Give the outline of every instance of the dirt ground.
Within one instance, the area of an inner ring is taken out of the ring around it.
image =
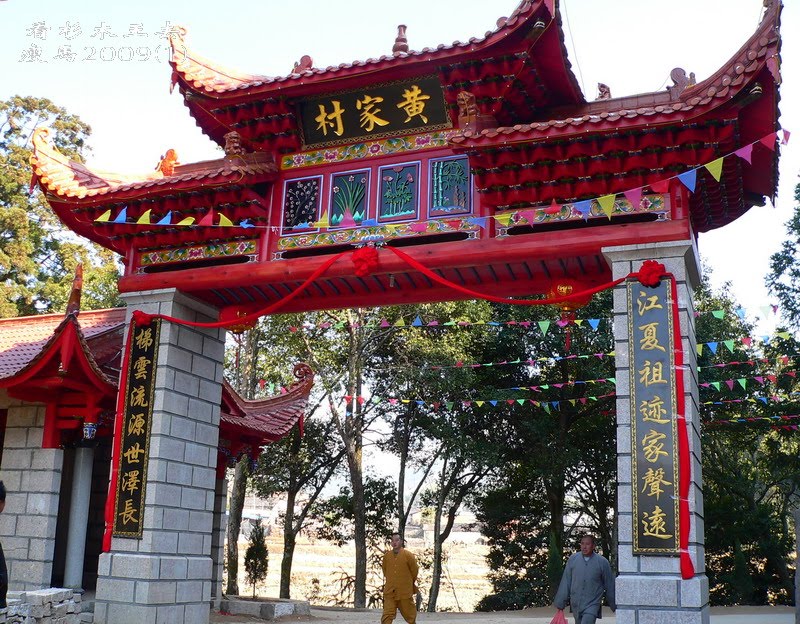
[[[548,624],[556,612],[551,608],[525,610],[516,612],[488,613],[420,613],[416,621],[420,624],[448,624],[460,622],[468,624]],[[795,624],[794,607],[716,607],[711,610],[711,624]],[[380,611],[324,608],[325,609],[312,609],[311,617],[291,617],[281,618],[279,622],[307,622],[313,624],[354,624],[370,622],[376,624],[380,621]],[[212,612],[211,620],[212,624],[247,624],[265,621],[255,618],[249,618],[245,616],[230,616]],[[613,624],[615,620],[613,614],[606,612],[602,620],[602,624]],[[398,615],[397,624],[402,624],[402,618]]]

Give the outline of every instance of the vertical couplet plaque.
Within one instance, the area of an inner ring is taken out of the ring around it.
[[[126,378],[124,382],[124,401],[121,414],[122,422],[120,450],[114,509],[113,536],[142,539],[143,517],[151,425],[152,421],[153,399],[161,320],[155,319],[147,325],[138,326],[135,321],[130,324],[131,337]]]
[[[636,279],[627,282],[631,400],[632,485],[634,525],[633,536],[633,554],[679,555],[679,489],[676,380],[675,369],[675,339],[670,281],[663,278],[657,287],[645,287]]]

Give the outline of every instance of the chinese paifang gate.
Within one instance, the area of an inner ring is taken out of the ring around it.
[[[153,393],[147,481],[141,532],[129,537],[115,532],[99,560],[96,621],[117,623],[162,615],[206,623],[212,588],[212,522],[193,526],[191,540],[163,520],[184,499],[196,501],[199,511],[213,512],[215,454],[192,466],[208,468],[207,477],[188,484],[171,481],[170,422],[188,423],[216,449],[217,399],[208,423],[199,423],[186,405],[167,400],[177,370],[221,388],[221,372],[192,366],[195,359],[221,362],[222,326],[251,323],[261,313],[432,301],[483,296],[501,299],[554,292],[563,304],[614,282],[621,291],[614,308],[617,361],[619,621],[630,622],[649,610],[651,621],[708,622],[708,588],[704,565],[702,492],[695,374],[680,374],[695,367],[691,292],[699,278],[696,235],[723,226],[776,194],[777,172],[780,1],[768,0],[757,32],[714,75],[699,81],[677,67],[667,90],[615,99],[605,85],[594,102],[583,97],[567,59],[555,0],[524,0],[495,30],[468,42],[410,51],[402,26],[389,56],[320,69],[304,56],[286,77],[256,76],[222,67],[192,51],[183,29],[172,32],[172,81],[200,128],[225,150],[224,158],[182,165],[171,149],[150,176],[126,176],[97,172],[58,153],[45,129],[34,134],[33,179],[67,228],[122,255],[125,271],[119,285],[130,310],[146,312],[134,325],[160,327],[157,364],[150,373]],[[637,320],[659,327],[644,338],[632,335],[629,313],[655,296],[660,303]],[[639,273],[644,260],[654,260],[669,273],[650,287],[624,277]],[[667,456],[661,481],[646,476],[648,457],[663,460]],[[164,561],[180,561],[180,579],[159,574]],[[667,488],[670,502],[648,507],[649,494]],[[100,389],[86,390],[113,401],[115,388],[105,379]],[[664,394],[653,393],[641,379],[667,384]],[[642,345],[669,346],[661,360]],[[112,480],[112,495],[119,494],[122,480]],[[176,582],[194,591],[175,594]]]

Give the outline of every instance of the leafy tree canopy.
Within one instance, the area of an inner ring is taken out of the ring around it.
[[[69,295],[76,266],[80,263],[84,265],[83,308],[112,307],[119,304],[116,286],[119,270],[113,253],[89,243],[81,241],[65,230],[53,213],[39,190],[29,193],[30,175],[31,138],[35,128],[48,127],[53,131],[53,140],[58,149],[79,162],[88,150],[87,143],[91,128],[79,118],[45,98],[15,96],[0,103],[0,293],[0,314],[1,318],[64,310]]]

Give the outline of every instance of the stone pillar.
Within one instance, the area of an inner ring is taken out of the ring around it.
[[[66,559],[64,577],[64,587],[76,589],[82,589],[84,560],[87,528],[89,519],[89,507],[91,491],[94,456],[94,448],[90,446],[83,446],[75,449],[74,468],[70,504]]]
[[[224,330],[189,327],[164,321],[161,327],[155,382],[142,540],[113,537],[110,551],[100,556],[96,597],[95,624],[154,624],[158,622],[177,622],[208,623],[212,578],[212,533],[215,496],[219,416],[223,374]],[[125,295],[129,319],[133,310],[164,314],[187,320],[205,322],[216,320],[217,310],[172,288]]]
[[[213,521],[212,544],[212,607],[218,611],[223,592],[223,574],[225,559],[225,539],[227,524],[227,515],[226,517],[228,483],[226,478],[216,480],[216,490]]]
[[[0,538],[7,562],[10,590],[36,590],[50,587],[51,581],[64,451],[60,449],[42,449],[45,414],[45,406],[10,400],[8,404],[7,424],[0,477],[4,482],[8,492],[5,510],[0,516]]]
[[[675,556],[633,555],[633,532],[634,528],[632,489],[631,420],[635,408],[630,401],[629,337],[626,288],[624,283],[614,290],[613,324],[615,340],[617,393],[618,515],[618,559],[619,575],[616,580],[617,624],[709,624],[709,595],[708,580],[705,574],[703,502],[696,346],[692,292],[701,282],[697,248],[692,240],[647,245],[636,245],[604,248],[603,253],[612,269],[614,280],[639,269],[645,259],[655,260],[665,265],[667,271],[675,276],[677,283],[680,328],[676,328],[676,341],[680,339],[683,351],[685,369],[684,376],[685,410],[691,459],[691,482],[689,492],[689,552],[695,568],[695,577],[686,581],[681,578],[679,558]]]

